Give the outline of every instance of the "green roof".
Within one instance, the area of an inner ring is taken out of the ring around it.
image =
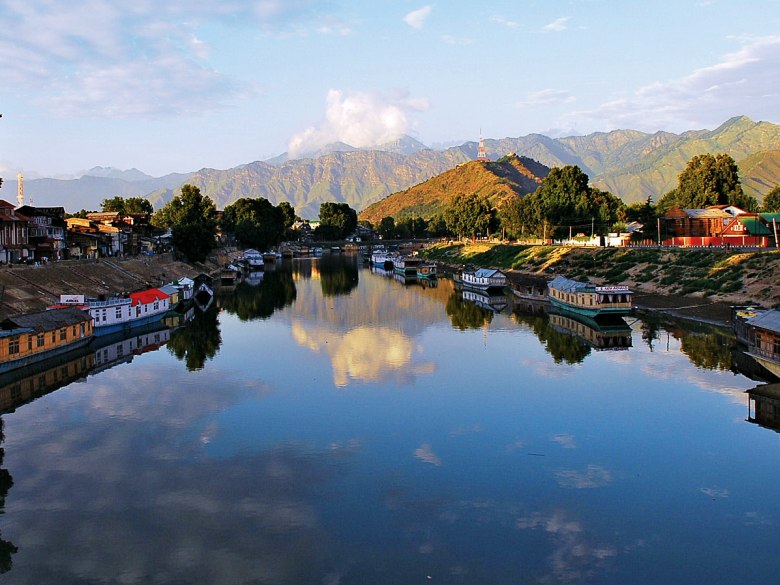
[[[756,217],[746,217],[748,218],[738,217],[739,221],[743,224],[751,235],[756,236],[771,235],[771,231],[761,220]]]

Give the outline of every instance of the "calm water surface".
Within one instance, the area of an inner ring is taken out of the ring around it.
[[[506,299],[466,299],[444,279],[435,288],[406,283],[358,266],[352,258],[305,259],[266,273],[259,285],[244,285],[219,300],[219,310],[199,315],[185,326],[107,345],[23,380],[4,381],[16,405],[3,414],[4,450],[1,475],[0,582],[15,584],[320,584],[324,585],[592,583],[597,584],[778,583],[780,526],[780,434],[748,420],[747,391],[760,383],[734,368],[749,361],[732,349],[733,340],[712,331],[689,332],[682,325],[635,321],[601,334],[534,306],[506,306]],[[631,347],[601,351],[584,341],[593,343]],[[41,397],[23,404],[30,387]],[[493,303],[498,314],[474,303]]]

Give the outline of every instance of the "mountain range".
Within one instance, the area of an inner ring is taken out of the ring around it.
[[[343,143],[335,144],[303,158],[292,159],[286,154],[264,161],[257,161],[226,170],[205,168],[191,173],[171,174],[154,178],[135,169],[126,171],[97,167],[72,180],[38,179],[24,181],[26,202],[36,205],[60,205],[70,212],[86,209],[98,209],[102,200],[116,196],[146,196],[157,210],[173,197],[183,183],[192,183],[213,199],[220,209],[242,197],[265,197],[274,204],[289,201],[301,217],[316,218],[321,202],[343,202],[360,211],[388,196],[423,182],[476,158],[478,142],[469,142],[443,150],[432,150],[409,136],[373,149],[357,149]],[[546,166],[578,165],[590,178],[592,186],[609,191],[627,202],[642,201],[649,196],[655,200],[677,185],[677,177],[694,155],[706,153],[728,153],[738,162],[744,190],[760,200],[764,194],[780,182],[780,126],[769,122],[755,122],[743,115],[727,121],[714,130],[693,130],[677,134],[666,132],[647,133],[634,130],[620,130],[559,138],[533,134],[522,137],[484,140],[488,156],[495,161],[511,152]],[[16,185],[9,177],[4,186],[10,191]],[[0,197],[10,199],[7,190]]]

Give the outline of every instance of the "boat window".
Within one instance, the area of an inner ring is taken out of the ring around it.
[[[42,333],[37,335],[36,342],[36,347],[40,347],[44,346],[45,342],[45,335]]]
[[[9,347],[8,351],[11,355],[20,353],[20,348],[19,337],[17,336],[9,340]]]
[[[59,337],[61,341],[62,341],[66,340],[67,336],[67,332],[66,328],[62,328],[59,333]]]

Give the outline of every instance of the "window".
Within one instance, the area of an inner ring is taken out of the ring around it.
[[[27,338],[27,347],[28,351],[32,351],[33,347],[33,337],[32,335],[28,335]]]
[[[10,355],[18,354],[20,352],[20,348],[19,337],[17,336],[9,339],[9,350],[8,350]]]
[[[115,315],[116,319],[121,319],[122,315],[122,307],[120,306],[116,308]]]
[[[40,347],[44,346],[45,342],[45,335],[42,333],[38,334],[37,333],[36,343],[36,347]]]
[[[66,328],[62,328],[59,333],[59,338],[61,341],[65,341],[67,338],[67,332]]]

